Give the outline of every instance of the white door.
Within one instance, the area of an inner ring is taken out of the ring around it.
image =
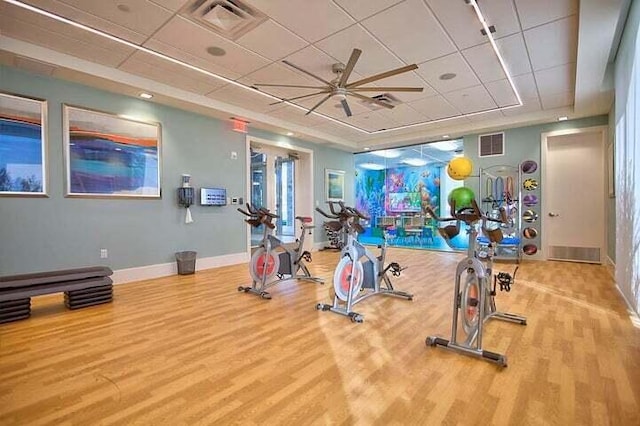
[[[563,260],[594,263],[601,263],[605,252],[605,163],[603,130],[598,129],[585,132],[576,132],[568,134],[551,134],[546,137],[546,154],[542,207],[544,240],[546,257],[551,260]]]

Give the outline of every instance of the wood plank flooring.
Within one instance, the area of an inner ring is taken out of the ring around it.
[[[246,264],[114,287],[114,303],[70,312],[64,308],[61,295],[34,298],[31,319],[0,326],[0,425],[80,424],[121,425],[243,424],[472,425],[502,424],[527,425],[640,425],[640,329],[633,326],[624,303],[604,266],[553,262],[524,262],[512,292],[497,294],[498,309],[527,316],[527,327],[496,321],[486,323],[485,348],[508,355],[509,365],[505,370],[487,362],[425,345],[425,336],[435,334],[448,338],[450,332],[453,274],[460,255],[412,250],[390,249],[388,258],[409,266],[394,282],[397,288],[415,293],[414,301],[375,296],[357,305],[366,322],[354,325],[346,317],[314,310],[317,302],[330,302],[332,272],[338,258],[336,252],[315,252],[311,270],[328,281],[325,285],[291,281],[272,288],[272,301],[237,292],[236,286],[250,282]],[[512,264],[498,264],[498,268],[511,272]]]

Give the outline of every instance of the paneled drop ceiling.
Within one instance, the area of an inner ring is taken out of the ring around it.
[[[488,24],[494,27],[493,37],[522,102],[520,107],[500,109],[518,104],[518,99],[474,11],[467,0],[207,0],[220,26],[233,28],[224,35],[193,17],[206,0],[27,0],[23,3],[84,25],[130,43],[124,44],[15,5],[15,1],[0,0],[0,60],[15,66],[39,64],[48,73],[135,96],[139,90],[156,94],[155,100],[219,117],[242,116],[254,126],[284,133],[291,130],[304,139],[338,145],[350,151],[438,139],[443,133],[453,135],[556,120],[558,116],[578,117],[609,112],[612,96],[605,74],[627,0],[611,0],[606,2],[569,0],[484,0],[477,3]],[[407,86],[424,88],[422,92],[366,92],[367,96],[387,95],[396,107],[389,109],[351,97],[347,98],[353,115],[347,118],[339,100],[329,99],[314,114],[304,115],[324,94],[293,101],[296,105],[274,102],[315,92],[311,89],[260,86],[260,90],[273,96],[267,97],[228,82],[233,80],[249,87],[261,83],[318,86],[318,80],[282,62],[286,61],[329,81],[333,80],[332,64],[346,63],[354,47],[362,51],[349,82],[414,63],[418,69],[371,83],[369,87]],[[603,47],[599,56],[580,54],[589,48],[580,44],[581,35],[600,31]],[[206,73],[154,56],[149,50],[190,65]],[[590,84],[576,85],[577,77],[586,75]],[[235,6],[239,6],[249,12],[240,20]],[[610,17],[599,21],[581,17],[588,16]],[[603,76],[589,75],[591,69],[599,69]],[[577,98],[590,100],[583,105],[575,104]],[[216,79],[210,72],[229,80]]]

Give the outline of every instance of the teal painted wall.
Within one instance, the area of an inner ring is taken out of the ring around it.
[[[526,160],[535,160],[539,166],[535,173],[523,174],[522,179],[533,178],[541,183],[541,134],[561,130],[608,125],[608,115],[599,116],[561,122],[556,122],[539,125],[508,129],[504,130],[505,150],[505,155],[501,156],[478,158],[478,134],[466,135],[464,139],[464,155],[473,161],[476,175],[479,169],[497,165],[510,165],[514,166]],[[544,231],[540,218],[536,223],[530,224],[523,221],[522,227],[531,226],[538,230],[538,237],[532,240],[526,240],[522,243],[532,243],[537,245],[539,250]],[[540,215],[544,210],[544,200],[542,196],[542,190],[541,185],[535,191],[522,191],[522,195],[531,194],[536,195],[539,200],[538,205],[531,208]],[[478,178],[466,179],[464,184],[470,187],[478,192]],[[540,258],[540,250],[537,255],[531,256],[532,259]],[[523,206],[523,210],[528,209]]]
[[[178,208],[176,192],[182,173],[191,174],[194,187],[208,186],[225,187],[230,196],[245,196],[247,184],[245,135],[231,131],[227,123],[204,116],[48,77],[26,73],[12,68],[0,67],[0,91],[43,99],[48,101],[48,198],[0,198],[0,275],[102,264],[118,269],[173,262],[175,251],[196,250],[200,258],[245,252],[247,227],[235,206],[215,207],[191,206],[194,223],[184,224],[184,209]],[[162,127],[162,200],[67,198],[63,196],[64,177],[63,172],[62,103],[160,122]],[[323,203],[324,168],[347,170],[347,200],[353,200],[353,156],[346,152],[294,140],[291,144],[302,145],[313,149],[316,175],[314,197]],[[276,140],[284,137],[251,129],[251,134],[265,139]],[[109,249],[109,258],[105,260],[99,258],[101,248]],[[324,241],[323,233],[315,232],[315,241]],[[238,152],[238,160],[231,160],[231,151]]]
[[[616,205],[615,198],[608,198],[606,204],[607,202],[607,255],[615,265],[616,259]],[[615,153],[615,108],[613,105],[608,117],[608,134],[607,147],[613,144]],[[610,165],[607,160],[607,173],[614,173],[608,169]]]

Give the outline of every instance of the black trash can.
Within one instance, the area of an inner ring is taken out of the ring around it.
[[[175,254],[177,263],[178,274],[182,275],[195,274],[195,268],[197,252],[193,251],[184,251],[182,252],[178,252]]]

